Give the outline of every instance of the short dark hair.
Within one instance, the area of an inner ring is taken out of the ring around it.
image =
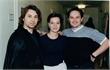
[[[84,15],[83,11],[77,7],[74,7],[70,9],[67,13],[67,18],[69,18],[71,12],[74,11],[78,11],[80,13],[81,17],[81,19]]]
[[[29,9],[31,9],[35,11],[38,15],[38,23],[40,23],[42,19],[41,15],[41,11],[34,5],[29,5],[24,8],[22,8],[21,12],[21,16],[19,18],[19,24],[24,24],[23,18],[24,18]]]
[[[47,22],[50,22],[50,19],[54,17],[58,17],[60,19],[60,23],[63,24],[63,18],[61,14],[56,13],[52,13],[48,15],[50,16],[47,17]]]

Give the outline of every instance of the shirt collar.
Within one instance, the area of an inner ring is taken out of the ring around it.
[[[74,30],[75,29],[71,29],[75,32],[76,32],[85,26],[81,25],[81,26]]]

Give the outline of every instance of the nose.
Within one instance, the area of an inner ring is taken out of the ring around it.
[[[76,21],[75,17],[74,19],[73,17],[73,21]]]
[[[35,18],[33,16],[31,20],[34,21],[35,21]]]
[[[57,27],[57,24],[54,24],[54,27]]]

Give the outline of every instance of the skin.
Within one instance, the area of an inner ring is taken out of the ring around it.
[[[81,26],[81,21],[82,23],[83,17],[82,19],[79,12],[74,10],[75,11],[71,11],[70,14],[69,18],[68,19],[70,23],[70,24],[72,27],[72,29],[75,29]]]
[[[109,40],[107,38],[98,49],[94,52],[92,54],[97,57],[99,55],[109,48]],[[96,59],[91,57],[91,61],[94,62],[95,60]]]
[[[56,39],[58,36],[58,32],[60,28],[60,19],[57,17],[52,17],[50,20],[50,22],[48,24],[50,28],[50,32],[47,34],[49,38],[54,39]]]
[[[32,34],[33,32],[34,27],[37,25],[38,19],[38,14],[33,10],[29,9],[24,18],[23,19],[24,23],[23,27],[26,29]]]

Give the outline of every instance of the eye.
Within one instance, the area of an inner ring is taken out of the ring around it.
[[[75,17],[78,18],[80,17]]]
[[[81,17],[79,16],[75,17],[78,19]]]
[[[57,24],[60,24],[60,22],[57,22]]]
[[[74,18],[70,16],[69,18],[71,19]]]
[[[55,24],[52,22],[50,22],[50,24]]]
[[[35,17],[36,18],[38,18],[37,14]]]
[[[28,15],[28,17],[31,17],[31,15]]]

